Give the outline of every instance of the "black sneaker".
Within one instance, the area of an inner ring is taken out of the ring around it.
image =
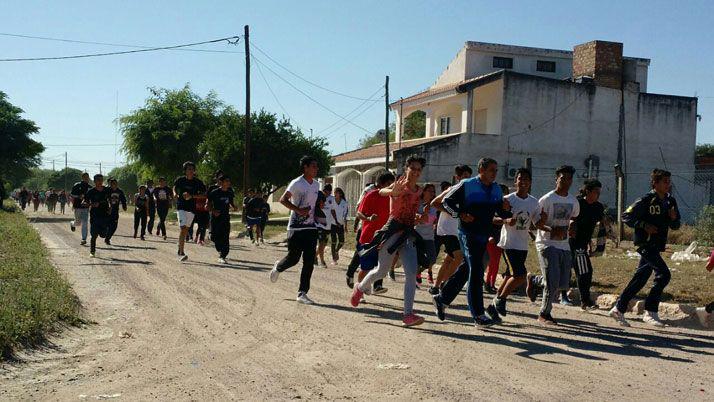
[[[432,301],[435,309],[435,313],[437,317],[440,321],[444,321],[445,319],[445,314],[446,306],[440,299],[440,295],[437,294],[432,297]]]
[[[104,241],[106,245],[111,245],[111,243],[109,239],[105,239]]]
[[[438,295],[440,293],[440,289],[438,287],[434,286],[433,286],[429,288],[428,291],[431,295]]]
[[[502,321],[496,308],[494,304],[490,304],[486,310],[487,315],[488,315],[495,325],[496,324],[500,324]]]
[[[354,278],[351,276],[347,275],[346,278],[346,282],[348,287],[351,289],[354,287]]]
[[[390,270],[389,275],[389,276],[392,281],[396,281],[395,273],[394,270]]]
[[[497,290],[493,286],[484,283],[483,287],[484,289],[484,293],[491,294],[496,294],[497,292]]]
[[[474,320],[476,326],[486,327],[491,326],[495,324],[494,320],[493,320],[486,315],[485,314],[478,317]]]
[[[495,297],[493,304],[497,312],[502,316],[506,316],[507,314],[506,303],[506,299],[496,298]]]
[[[389,290],[388,289],[383,287],[384,286],[374,286],[372,292],[373,295],[376,295],[385,293]]]
[[[87,241],[86,240],[82,240],[80,243],[80,245],[86,245],[87,243]]]
[[[536,301],[537,293],[535,285],[533,282],[534,277],[533,274],[529,273],[527,274],[526,289],[526,294],[529,299],[532,303]]]

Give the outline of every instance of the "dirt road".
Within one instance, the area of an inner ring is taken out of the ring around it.
[[[128,400],[332,399],[418,399],[599,400],[622,399],[651,400],[714,400],[714,333],[680,328],[650,329],[637,322],[625,332],[601,312],[585,313],[576,308],[555,307],[554,315],[562,325],[546,329],[535,322],[537,307],[519,297],[509,303],[511,311],[503,325],[482,329],[473,327],[462,295],[457,299],[445,323],[434,317],[427,291],[418,291],[415,308],[428,319],[423,326],[407,329],[401,327],[401,282],[385,282],[390,289],[383,297],[368,296],[368,303],[355,310],[348,305],[349,291],[344,282],[344,267],[315,268],[310,295],[318,304],[310,307],[295,303],[299,267],[282,274],[278,283],[271,284],[267,275],[274,261],[286,252],[279,244],[256,248],[243,241],[233,241],[229,266],[218,265],[213,247],[188,246],[189,262],[180,265],[176,259],[175,226],[168,229],[174,237],[166,242],[150,235],[145,242],[130,238],[129,218],[123,217],[113,246],[100,246],[97,259],[88,259],[88,248],[79,245],[79,234],[70,232],[67,220],[40,214],[32,217],[59,269],[67,275],[94,325],[66,330],[44,350],[21,355],[21,362],[4,365],[0,370],[0,399],[67,400],[112,398]]]

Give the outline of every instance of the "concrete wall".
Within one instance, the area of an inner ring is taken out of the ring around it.
[[[453,60],[449,63],[444,71],[440,75],[432,87],[442,86],[462,81],[465,79],[466,52],[466,48],[462,47]]]
[[[472,132],[488,134],[500,135],[502,131],[503,87],[503,80],[498,80],[474,89],[473,109],[474,111],[473,116],[474,122]],[[485,117],[485,121],[481,120]]]
[[[469,49],[466,54],[465,75],[466,79],[475,77],[501,70],[501,68],[493,68],[493,57],[509,57],[513,58],[513,67],[512,71],[552,78],[564,79],[570,77],[572,72],[572,57],[560,57],[555,54],[550,56],[536,55],[525,55],[516,53],[502,52],[487,52]],[[552,61],[556,63],[556,71],[553,73],[537,71],[537,60]]]
[[[474,166],[480,157],[493,156],[500,164],[498,180],[512,186],[512,179],[506,178],[506,167],[521,167],[526,157],[532,158],[534,179],[532,194],[539,196],[554,188],[554,168],[563,164],[573,165],[577,170],[574,188],[579,187],[585,179],[582,174],[586,172],[585,160],[592,154],[600,158],[599,178],[603,184],[602,201],[615,208],[615,179],[613,167],[617,160],[617,146],[619,119],[620,90],[510,74],[506,74],[504,80],[502,135],[464,134],[423,145],[420,149],[427,159],[428,165],[423,174],[424,181],[437,182],[451,178],[453,166],[459,162]],[[696,138],[696,100],[692,98],[654,95],[625,91],[625,106],[627,165],[628,175],[626,201],[630,203],[649,190],[649,170],[665,166],[660,153],[661,147],[668,170],[673,171],[676,188],[675,197],[680,198],[680,207],[685,218],[691,220],[704,203],[703,191],[692,186],[694,167],[694,150]],[[397,165],[402,165],[404,154],[397,151]]]

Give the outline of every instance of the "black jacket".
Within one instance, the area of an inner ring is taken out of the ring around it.
[[[669,229],[677,230],[681,225],[681,216],[678,209],[676,200],[669,194],[661,200],[655,192],[651,191],[639,199],[633,204],[629,206],[622,216],[624,223],[635,229],[634,236],[634,245],[640,249],[644,249],[660,251],[664,251],[666,245]],[[650,235],[644,230],[645,224],[649,224],[657,227],[657,233]],[[669,216],[669,209],[674,208],[676,212],[676,219],[672,220]]]

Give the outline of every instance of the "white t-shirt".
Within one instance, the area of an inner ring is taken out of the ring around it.
[[[336,220],[335,224],[343,225],[344,226],[347,220],[348,210],[349,210],[349,206],[346,200],[342,199],[339,204],[333,199],[333,209],[336,216]]]
[[[540,230],[537,231],[536,244],[537,249],[540,250],[550,246],[563,250],[570,251],[567,229],[570,223],[571,218],[579,216],[579,203],[575,196],[569,194],[565,197],[560,196],[553,190],[542,197],[539,201],[540,210],[545,211],[548,217],[545,225],[554,229],[559,228],[564,230],[564,239],[556,240],[551,239],[551,233]]]
[[[453,217],[449,213],[441,212],[437,224],[437,235],[442,236],[447,236],[445,235],[454,236],[458,236],[458,219]]]
[[[511,204],[511,212],[516,220],[515,225],[502,225],[501,235],[498,247],[505,249],[528,250],[528,243],[529,239],[528,230],[532,223],[537,222],[540,218],[540,207],[537,199],[530,194],[524,199],[519,197],[515,191],[504,198]]]
[[[291,202],[299,208],[310,207],[309,215],[305,216],[298,215],[295,211],[291,211],[288,226],[288,237],[295,231],[302,230],[312,230],[316,229],[315,222],[315,209],[319,191],[319,184],[317,180],[313,179],[312,183],[307,182],[303,175],[291,181],[286,190],[291,193]]]
[[[324,212],[326,219],[326,227],[329,229],[333,225],[335,225],[335,220],[331,212],[334,208],[336,204],[334,196],[331,195],[327,197],[322,210]]]

